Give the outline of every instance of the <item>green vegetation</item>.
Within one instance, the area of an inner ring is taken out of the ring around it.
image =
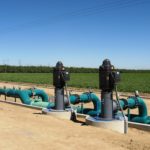
[[[121,76],[121,81],[119,84],[119,88],[118,86],[119,91],[128,92],[135,92],[133,91],[138,90],[141,92],[150,93],[150,73],[139,73],[133,72],[135,73],[122,73]],[[45,84],[52,85],[52,74],[50,73],[0,73],[0,81],[22,82],[28,83],[41,84]],[[71,73],[71,81],[67,84],[72,87],[86,88],[90,87],[91,88],[98,88],[98,74],[96,73]]]
[[[52,73],[53,71],[53,67],[45,66],[16,66],[4,65],[0,65],[0,73]],[[74,67],[66,67],[66,68],[69,72],[76,73],[98,73],[98,69],[96,68],[86,68],[80,67],[82,68]]]
[[[136,90],[138,90],[140,92],[150,93],[150,73],[122,73],[122,80],[119,85],[119,90],[121,91],[128,92],[132,92]]]
[[[52,73],[53,71],[53,67],[47,66],[16,66],[4,65],[0,65],[0,73]],[[98,73],[98,68],[89,68],[79,67],[81,68],[77,67],[65,67],[69,72],[74,73]],[[124,69],[120,69],[118,70],[122,73],[150,73],[150,70],[132,70]]]

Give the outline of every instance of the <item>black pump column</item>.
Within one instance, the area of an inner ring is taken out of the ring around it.
[[[64,67],[62,63],[63,62],[58,61],[60,62],[57,62],[56,67],[54,67],[53,72],[53,84],[55,87],[55,109],[58,110],[65,110],[64,97],[64,86],[66,85],[66,81],[70,80],[69,79],[69,73],[67,71],[66,72]]]
[[[114,66],[112,65],[111,64],[110,60],[107,59],[103,61],[103,63],[99,68],[99,87],[101,90],[101,94],[102,108],[101,117],[106,120],[112,120],[113,118],[113,90],[115,87],[115,85],[120,78],[120,74],[114,70]]]

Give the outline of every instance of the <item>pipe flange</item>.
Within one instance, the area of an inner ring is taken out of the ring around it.
[[[86,94],[87,95],[89,100],[92,100],[91,94],[94,92],[86,92],[82,94]]]
[[[121,109],[126,110],[128,107],[128,103],[126,99],[121,99],[124,103],[124,107]]]
[[[135,102],[135,104],[134,108],[137,108],[139,106],[139,102],[138,97],[137,97],[132,96],[128,98],[132,98]]]
[[[75,101],[76,104],[80,103],[80,96],[77,94],[73,94],[76,98],[76,103]]]

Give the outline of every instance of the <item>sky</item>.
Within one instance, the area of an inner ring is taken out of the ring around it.
[[[62,61],[65,66],[86,67],[91,67],[96,68],[100,66],[103,60],[107,58],[111,60],[112,64],[116,66],[116,68],[135,69],[150,69],[150,0],[0,0],[0,64],[19,65],[39,65],[54,66],[57,61]]]

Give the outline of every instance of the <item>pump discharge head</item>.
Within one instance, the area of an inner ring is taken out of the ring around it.
[[[70,78],[69,74],[65,69],[65,67],[64,67],[62,62],[60,61],[58,61],[56,65],[56,67],[54,67],[53,72],[53,84],[55,88],[55,109],[58,110],[63,110],[65,109],[64,98],[64,87],[66,84],[66,82],[70,80]]]

